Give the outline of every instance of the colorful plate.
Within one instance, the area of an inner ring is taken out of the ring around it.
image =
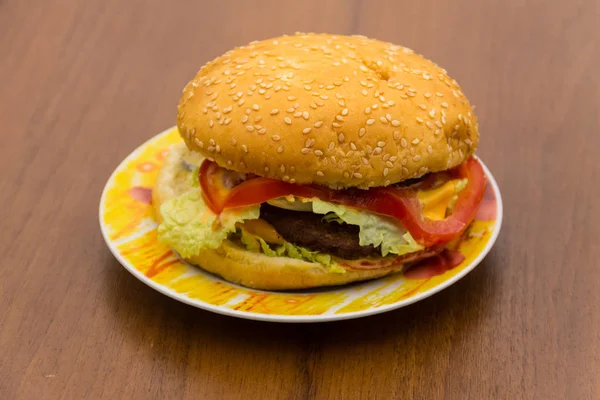
[[[484,166],[489,185],[476,219],[469,229],[465,239],[460,243],[459,250],[466,258],[459,266],[447,271],[438,271],[424,266],[408,275],[398,274],[372,281],[339,287],[314,290],[287,292],[270,292],[250,289],[229,283],[181,260],[166,246],[157,241],[156,223],[151,202],[151,193],[158,171],[170,145],[180,142],[176,128],[171,128],[146,142],[127,157],[112,174],[103,191],[100,203],[100,222],[102,233],[110,249],[119,262],[137,278],[151,287],[168,296],[199,308],[226,315],[250,319],[283,322],[318,322],[356,318],[380,313],[402,307],[425,298],[453,284],[474,268],[490,250],[499,233],[502,217],[502,203],[498,187],[490,171]]]

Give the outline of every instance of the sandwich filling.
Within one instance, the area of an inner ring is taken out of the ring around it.
[[[163,203],[160,209],[162,221],[158,229],[159,239],[170,246],[185,258],[197,256],[205,249],[217,249],[224,240],[230,240],[252,251],[275,257],[289,257],[322,264],[334,271],[343,273],[348,269],[380,268],[396,264],[412,262],[438,254],[446,244],[459,236],[473,219],[485,188],[485,180],[480,163],[472,158],[453,170],[429,174],[423,177],[383,188],[334,190],[313,185],[298,185],[276,180],[252,176],[225,169],[208,160],[203,160],[200,166],[183,157],[180,167],[191,178],[190,190]]]

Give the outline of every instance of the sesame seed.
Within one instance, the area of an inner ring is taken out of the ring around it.
[[[310,106],[311,108],[316,109],[317,108],[317,104],[313,103],[311,103]]]
[[[429,154],[432,154],[433,153],[433,149],[431,145],[428,145],[427,150]]]
[[[278,141],[281,139],[279,135],[273,135],[272,138],[273,139],[271,140]]]
[[[324,173],[323,172],[319,170],[319,171],[316,172],[317,175],[323,177],[324,175]]]
[[[284,147],[283,146],[279,146],[277,149],[277,153],[281,154],[284,150]]]
[[[430,92],[429,94],[428,92],[424,94],[425,99],[426,98],[430,98],[432,96]]]
[[[446,102],[442,102],[441,105],[442,107],[447,108],[448,108],[448,103]]]
[[[302,114],[302,117],[306,120],[308,120],[309,116],[309,113],[306,111],[305,110]]]
[[[343,174],[345,178],[349,178],[350,176],[350,175],[346,170]]]
[[[393,168],[393,163],[391,161],[387,161],[386,164],[387,167],[392,168]]]
[[[435,130],[434,134],[437,135],[441,134],[441,130],[440,129],[436,129],[438,130]]]
[[[209,127],[211,127],[212,128],[214,124],[214,122],[211,118],[211,120],[209,120]]]
[[[295,110],[292,106],[290,109],[289,107],[286,111],[289,113],[291,113],[295,111]]]
[[[328,148],[330,152],[331,151],[335,148],[335,144],[332,140],[332,143],[331,141]]]
[[[436,96],[441,97],[443,97],[443,93],[437,92],[436,91]]]
[[[368,94],[368,91],[365,89],[364,89],[360,92],[365,96],[369,95]]]
[[[435,116],[435,109],[433,109],[429,112],[429,116],[432,118],[436,117]]]
[[[320,150],[316,150],[315,149],[314,154],[318,156],[322,156],[323,154],[324,153]]]
[[[438,128],[442,128],[443,126],[441,122],[440,121],[436,121],[435,124]]]
[[[212,147],[213,146],[217,143],[214,141],[215,140],[211,138],[209,141],[209,143]]]
[[[245,100],[244,99],[240,99],[237,104],[239,105],[237,106],[240,106],[244,104],[245,102]]]
[[[284,120],[286,124],[290,125],[292,122],[291,118],[287,117],[286,116]]]
[[[332,126],[336,128],[340,128],[342,125],[337,122],[333,122],[332,125]]]
[[[302,112],[298,111],[299,112],[294,113],[294,117],[297,118],[302,116]]]
[[[286,169],[285,165],[281,164],[283,165],[280,165],[280,169],[281,173],[285,173]]]
[[[472,146],[473,142],[469,139],[465,139],[465,141],[464,141],[468,146]]]
[[[310,149],[305,147],[306,148],[302,148],[301,152],[302,154],[306,154],[310,153],[311,150]]]
[[[287,175],[286,175],[282,178],[284,182],[285,181],[289,181],[290,179],[291,178]]]
[[[266,128],[260,128],[258,131],[259,135],[260,133],[261,135],[266,133]]]
[[[428,80],[431,79],[431,75],[425,72],[422,75],[424,79]]]
[[[358,179],[362,179],[363,175],[357,172],[356,171],[353,175],[354,177]]]
[[[410,97],[414,97],[416,96],[415,93],[411,92],[408,92],[406,95]]]
[[[394,131],[393,136],[394,140],[398,140],[400,133],[399,131]]]
[[[384,177],[387,177],[389,172],[389,169],[387,168],[385,168],[383,172]]]
[[[421,158],[421,156],[417,154],[417,155],[414,156],[413,159],[414,162],[418,162]]]
[[[289,96],[286,98],[290,101],[292,101],[296,100],[296,97],[295,96]]]
[[[197,138],[194,139],[194,140],[197,145],[201,148],[203,147],[202,144],[202,142]]]
[[[350,111],[346,108],[344,108],[341,113],[343,116],[347,116],[349,112]]]
[[[220,153],[221,150],[219,145],[217,144],[215,147],[215,149],[216,153]]]
[[[429,121],[426,122],[427,127],[433,130],[434,129],[434,125]]]
[[[248,107],[245,111],[245,114],[248,115],[251,113],[251,109],[249,108]]]
[[[404,149],[405,148],[409,145],[408,144],[405,138],[402,138],[401,141],[401,145]]]
[[[340,133],[338,136],[338,141],[341,143],[343,143],[345,139],[345,137],[343,133]]]
[[[324,100],[326,100],[330,98],[326,95],[321,95],[320,98]]]
[[[377,155],[381,153],[382,151],[383,150],[379,147],[377,147],[373,150],[373,154]]]
[[[224,120],[224,124],[227,125],[231,122],[231,118],[227,118]]]
[[[375,120],[374,119],[371,119],[367,120],[366,124],[369,125],[369,126],[374,124]]]
[[[267,173],[268,173],[270,169],[269,168],[267,165],[264,169],[264,172]]]
[[[254,118],[255,122],[260,122],[262,120],[262,116],[258,115],[260,116],[257,116]]]
[[[237,142],[237,140],[233,137],[231,137],[231,142],[233,146],[235,146]]]
[[[279,110],[275,108],[276,109],[271,110],[270,114],[272,115],[276,115],[279,111]]]
[[[368,165],[369,163],[368,159],[364,157],[360,160],[362,160],[363,164]]]
[[[428,107],[424,104],[419,104],[419,106],[417,106],[423,110],[426,110],[427,108]]]
[[[356,151],[357,149],[356,145],[352,142],[351,141],[350,146],[353,151]]]
[[[323,121],[317,121],[314,125],[315,128],[318,128],[322,126],[323,125]]]
[[[414,145],[416,145],[421,141],[417,138],[416,138],[410,142]]]
[[[390,180],[387,180],[384,182],[384,186],[388,186],[391,182]]]
[[[339,121],[343,122],[344,119],[343,118],[341,115],[336,115],[335,119]]]
[[[246,153],[248,153],[248,149],[246,145],[243,145],[241,146],[243,151]]]
[[[416,117],[417,122],[421,123],[425,122],[424,121],[422,118],[418,117]]]
[[[311,86],[307,85],[304,86],[305,90],[310,91],[312,89]]]

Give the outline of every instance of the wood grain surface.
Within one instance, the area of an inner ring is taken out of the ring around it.
[[[600,399],[600,78],[600,7],[595,0],[449,1],[306,0],[290,2],[242,1],[0,0],[0,321],[0,399],[578,399]],[[498,180],[505,201],[505,220],[498,243],[480,267],[455,285],[422,302],[383,315],[338,323],[293,325],[253,322],[215,315],[176,302],[143,285],[117,263],[102,240],[97,220],[98,199],[109,174],[130,151],[148,138],[174,124],[177,101],[183,87],[203,63],[236,45],[296,30],[359,33],[412,47],[447,68],[476,106],[482,134],[479,152]]]

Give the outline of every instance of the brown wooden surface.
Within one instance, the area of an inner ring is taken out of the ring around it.
[[[306,0],[291,2],[239,1],[35,1],[1,0],[0,5],[0,287],[0,399],[150,399],[191,398],[212,399],[399,398],[432,399],[600,399],[600,169],[597,156],[600,149],[600,36],[597,0],[443,1]],[[412,47],[447,68],[477,108],[482,134],[479,154],[496,175],[505,199],[505,219],[500,239],[483,264],[456,285],[416,305],[367,319],[316,325],[283,325],[240,320],[211,314],[176,302],[143,285],[117,263],[102,240],[96,217],[101,190],[112,170],[136,145],[174,123],[176,102],[183,86],[203,63],[235,45],[296,30],[360,33]]]

